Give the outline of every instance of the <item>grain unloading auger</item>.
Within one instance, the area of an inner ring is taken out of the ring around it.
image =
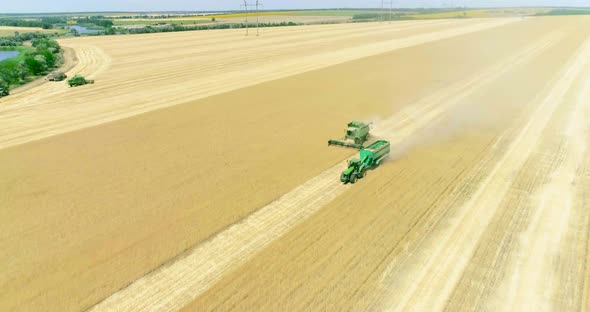
[[[329,140],[328,144],[346,147],[361,149],[365,146],[362,145],[368,140],[370,128],[369,124],[357,121],[353,121],[348,124],[348,126],[346,130],[346,134],[343,140]]]
[[[341,175],[341,182],[346,183],[356,183],[358,179],[363,179],[366,175],[368,170],[371,170],[379,166],[390,153],[390,142],[383,140],[379,140],[367,147],[360,150],[360,158],[353,158],[348,163],[348,167]]]

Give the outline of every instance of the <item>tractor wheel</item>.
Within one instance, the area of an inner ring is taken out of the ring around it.
[[[363,169],[360,173],[359,175],[359,179],[361,179],[365,177],[367,172],[367,169]]]
[[[351,184],[355,184],[358,180],[358,178],[356,174],[352,174],[350,180]]]

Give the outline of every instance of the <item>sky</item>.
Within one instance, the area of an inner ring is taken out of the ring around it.
[[[238,10],[243,0],[50,0],[0,0],[0,13],[77,12],[118,11],[195,11]],[[394,0],[394,7],[437,7],[446,6],[489,7],[524,6],[585,6],[590,7],[590,0]],[[260,0],[264,5],[264,9],[294,9],[317,8],[346,8],[381,7],[381,0]],[[246,0],[252,3],[256,0]]]

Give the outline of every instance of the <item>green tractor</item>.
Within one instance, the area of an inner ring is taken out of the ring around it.
[[[77,75],[67,81],[68,85],[71,87],[75,87],[82,86],[88,84],[94,84],[94,80],[88,80],[83,77],[84,76]]]
[[[9,87],[8,83],[4,82],[5,81],[0,81],[0,97],[8,96],[9,94]]]
[[[353,121],[348,124],[348,126],[346,130],[346,134],[343,140],[329,140],[328,144],[346,147],[350,147],[360,149],[364,148],[363,144],[367,141],[369,137],[370,125],[362,122],[357,121]]]
[[[349,183],[353,184],[366,176],[368,170],[372,170],[379,166],[382,162],[390,153],[390,143],[384,140],[380,140],[361,150],[359,159],[355,158],[351,159],[348,163],[348,167],[341,175],[340,181],[345,184]]]

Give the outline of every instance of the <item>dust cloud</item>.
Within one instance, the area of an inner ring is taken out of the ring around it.
[[[485,131],[495,126],[499,123],[501,116],[491,108],[480,105],[474,101],[466,101],[466,102],[453,106],[424,126],[419,123],[423,121],[420,115],[407,112],[407,120],[405,124],[398,128],[387,127],[388,122],[379,116],[374,116],[368,120],[372,123],[371,132],[373,139],[384,139],[391,142],[391,152],[387,160],[397,160],[406,156],[407,154],[416,149],[439,144],[443,144],[458,138],[466,133],[476,134],[480,131]],[[396,134],[409,131],[413,132],[409,136],[401,138]]]

